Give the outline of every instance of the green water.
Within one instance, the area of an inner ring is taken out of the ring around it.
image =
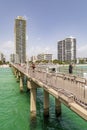
[[[16,79],[12,72],[13,71],[9,68],[0,68],[0,130],[87,130],[87,122],[85,121],[63,105],[62,106],[62,114],[59,118],[55,116],[55,112],[54,107],[55,106],[54,101],[54,99],[51,95],[50,98],[50,114],[49,118],[44,118],[43,115],[43,90],[39,89],[37,91],[37,118],[35,121],[31,121],[30,116],[30,93],[28,92],[20,93],[19,87],[19,83],[16,82]]]

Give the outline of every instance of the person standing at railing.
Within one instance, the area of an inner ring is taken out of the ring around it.
[[[72,74],[73,72],[73,64],[70,64],[69,67],[69,74]]]
[[[32,66],[31,66],[33,70],[34,73],[35,69],[36,68],[34,63],[32,63]]]

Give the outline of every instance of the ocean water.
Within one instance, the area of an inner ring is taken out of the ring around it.
[[[36,101],[37,109],[37,116],[35,120],[31,120],[30,115],[30,92],[26,92],[26,84],[24,87],[24,93],[20,93],[19,84],[20,83],[16,82],[16,79],[12,72],[11,68],[0,68],[0,130],[87,130],[87,122],[81,118],[65,106],[62,103],[62,113],[60,117],[56,117],[55,112],[55,105],[54,100],[55,100],[50,94],[50,102],[49,117],[47,118],[43,116],[43,90],[41,89],[37,89],[37,103]]]
[[[84,73],[86,73],[87,75],[87,64],[83,65],[85,64],[81,65],[73,65],[73,75],[80,76],[80,77],[84,77]],[[58,71],[64,73],[69,73],[69,65],[62,65],[64,66],[59,66]],[[86,76],[86,78],[87,78],[87,77]]]

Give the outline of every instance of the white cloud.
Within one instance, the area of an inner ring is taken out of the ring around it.
[[[36,56],[41,53],[49,53],[53,54],[53,59],[57,58],[57,50],[56,46],[52,45],[54,46],[44,46],[46,47],[40,46],[33,46],[31,47],[27,46],[27,50],[25,51],[27,51],[27,55],[28,57],[35,56]],[[5,56],[8,61],[9,59],[9,55],[12,53],[14,53],[14,41],[9,40],[7,41],[6,41],[2,44],[0,46],[0,52],[2,52]],[[87,45],[85,45],[78,47],[77,45],[77,57],[87,57]],[[28,41],[28,36],[27,34],[26,40]],[[38,36],[37,40],[41,40]]]
[[[87,44],[82,46],[81,46],[77,48],[77,57],[87,57]]]
[[[36,56],[41,53],[48,53],[53,54],[53,58],[55,59],[57,54],[57,49],[53,47],[49,47],[49,46],[42,48],[44,47],[38,46],[34,46],[36,47],[32,46],[30,50],[27,50],[27,55],[28,57],[35,56]]]

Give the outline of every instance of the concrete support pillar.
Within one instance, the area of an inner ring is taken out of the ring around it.
[[[36,118],[36,87],[33,86],[35,85],[31,83],[30,86],[31,84],[30,95],[30,106],[31,118]]]
[[[31,84],[29,80],[27,80],[27,88],[30,89],[31,89]]]
[[[56,116],[57,116],[61,115],[61,102],[59,101],[60,100],[55,98],[55,110]]]
[[[18,70],[16,76],[17,74],[17,79],[16,77],[18,83],[19,81],[19,73]]]
[[[49,116],[49,94],[45,89],[44,92],[44,116]]]
[[[23,92],[23,84],[22,75],[20,75],[20,92]]]

